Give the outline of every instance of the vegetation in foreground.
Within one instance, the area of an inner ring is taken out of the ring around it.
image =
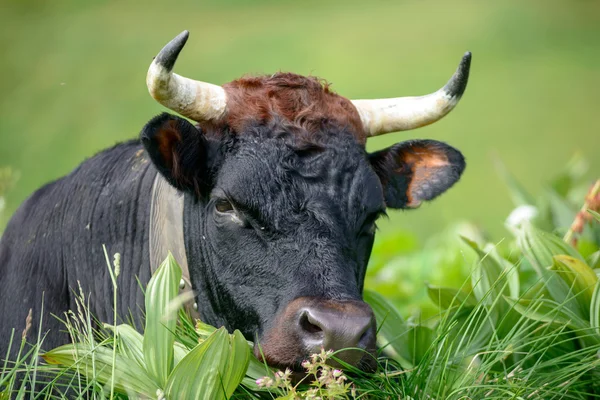
[[[39,333],[15,332],[13,344],[23,349],[17,363],[0,365],[0,397],[59,398],[66,393],[77,393],[83,398],[148,398],[171,399],[199,398],[316,399],[385,398],[396,399],[469,399],[492,398],[506,399],[555,398],[584,399],[600,397],[600,284],[597,279],[600,262],[600,182],[582,192],[570,168],[551,183],[545,197],[535,202],[510,176],[506,175],[518,206],[506,222],[514,238],[492,245],[477,231],[463,238],[452,257],[440,257],[436,268],[449,268],[458,263],[473,264],[469,271],[460,265],[453,271],[464,271],[463,278],[455,287],[427,286],[428,301],[439,309],[435,313],[423,305],[424,312],[405,319],[398,310],[399,299],[388,291],[397,269],[397,259],[374,259],[367,284],[388,297],[367,290],[364,298],[374,309],[378,323],[378,369],[373,372],[363,372],[347,366],[342,370],[328,366],[327,361],[336,355],[325,351],[302,363],[309,377],[298,382],[292,379],[289,371],[274,371],[259,362],[251,353],[251,344],[237,331],[232,334],[191,319],[181,311],[181,300],[176,297],[181,271],[170,255],[157,271],[146,289],[146,323],[143,335],[127,324],[104,324],[100,330],[87,310],[85,293],[79,295],[78,313],[68,313],[62,317],[75,342],[43,354],[44,364],[37,360],[43,340]],[[106,255],[116,293],[119,283],[120,259],[117,254],[112,263]],[[409,258],[430,257],[432,249],[424,249],[422,254],[411,254]],[[27,337],[36,336],[36,344],[30,350],[25,344]],[[439,246],[433,252],[452,253],[447,247]],[[22,381],[18,384],[17,373],[21,373]]]

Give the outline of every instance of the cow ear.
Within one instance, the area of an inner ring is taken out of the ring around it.
[[[430,140],[413,140],[400,143],[369,155],[369,159],[381,181],[387,206],[391,208],[416,208],[424,201],[430,201],[447,190],[459,179],[465,167],[465,161],[463,156],[459,151],[444,143]]]
[[[146,124],[140,134],[141,140],[154,165],[166,180],[177,189],[193,193],[199,196],[204,196],[210,190],[211,182],[210,172],[212,163],[211,156],[214,152],[210,150],[217,145],[207,140],[200,130],[184,119],[167,113],[164,113],[155,117]]]

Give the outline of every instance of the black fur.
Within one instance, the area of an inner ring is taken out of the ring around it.
[[[376,218],[389,206],[402,208],[410,182],[410,174],[398,178],[389,170],[399,171],[398,158],[388,155],[400,153],[401,145],[369,157],[364,148],[351,134],[329,123],[318,136],[303,134],[301,127],[288,125],[280,121],[255,126],[238,136],[223,132],[220,138],[209,138],[183,119],[164,114],[151,120],[142,130],[141,137],[145,149],[136,141],[118,145],[86,161],[69,175],[39,189],[20,208],[10,222],[0,242],[0,354],[4,354],[12,327],[20,334],[30,307],[35,321],[39,320],[42,292],[44,296],[44,331],[50,330],[43,347],[48,349],[68,341],[59,322],[50,316],[74,307],[72,290],[80,281],[84,292],[91,293],[91,310],[102,321],[111,321],[112,288],[101,245],[107,244],[109,254],[122,253],[118,314],[126,315],[131,311],[139,317],[143,308],[143,298],[136,276],[145,287],[150,275],[148,240],[151,189],[157,170],[176,187],[185,192],[184,226],[185,246],[192,280],[203,320],[211,324],[241,330],[248,338],[261,337],[271,326],[276,315],[293,299],[304,296],[332,299],[361,299],[365,272],[374,239]],[[422,197],[427,201],[448,187],[461,175],[462,167],[437,182]],[[230,202],[233,211],[218,212],[214,205]],[[446,152],[446,148],[437,146],[436,151]],[[449,150],[449,158],[457,156]]]
[[[91,311],[102,321],[112,321],[112,287],[102,248],[105,243],[110,254],[121,253],[123,262],[121,274],[118,303],[120,316],[126,317],[130,310],[139,317],[145,301],[135,277],[146,283],[149,279],[148,232],[150,191],[156,172],[138,140],[118,145],[87,160],[70,174],[39,189],[26,200],[11,219],[0,241],[0,358],[4,358],[12,328],[16,328],[16,336],[20,338],[29,308],[33,309],[33,326],[27,339],[35,343],[39,321],[41,317],[42,295],[44,300],[43,332],[50,331],[42,347],[48,349],[68,341],[64,327],[52,314],[63,317],[63,312],[75,306],[72,291],[77,289],[80,281],[84,293],[91,293]]]
[[[185,204],[185,227],[186,247],[193,286],[200,292],[200,313],[211,323],[241,330],[248,338],[265,332],[275,317],[291,300],[301,296],[312,296],[331,299],[361,299],[363,279],[373,242],[375,219],[385,211],[381,186],[365,155],[364,149],[346,132],[329,132],[316,140],[308,152],[305,146],[279,126],[259,126],[237,138],[226,156],[209,199],[199,200],[188,197]],[[235,215],[219,214],[215,209],[216,200],[225,198],[235,207]]]

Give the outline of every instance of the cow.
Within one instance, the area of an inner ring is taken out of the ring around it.
[[[372,309],[362,299],[365,274],[375,236],[377,219],[389,209],[411,209],[437,197],[458,181],[466,165],[463,155],[453,147],[435,140],[408,140],[369,154],[364,147],[368,137],[425,126],[442,118],[456,106],[467,85],[471,54],[465,53],[456,72],[442,89],[424,96],[351,101],[333,92],[324,80],[281,72],[266,76],[246,76],[221,86],[185,78],[173,72],[174,65],[189,36],[186,30],[168,43],[152,61],[146,78],[150,96],[178,115],[163,113],[151,119],[142,129],[139,138],[115,145],[84,161],[71,173],[38,189],[23,203],[10,220],[0,242],[0,355],[5,355],[11,332],[23,330],[28,312],[32,310],[34,333],[41,319],[45,350],[70,341],[57,316],[75,307],[73,287],[90,294],[90,311],[101,321],[112,321],[112,286],[102,246],[122,257],[116,313],[141,321],[144,303],[142,290],[157,265],[171,251],[186,273],[180,287],[194,291],[194,308],[205,323],[239,330],[248,338],[255,341],[255,355],[274,367],[298,370],[305,357],[320,350],[364,349],[339,353],[342,360],[365,369],[372,365],[376,347],[376,323]]]

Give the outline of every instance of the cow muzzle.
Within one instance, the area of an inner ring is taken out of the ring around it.
[[[329,300],[313,297],[302,297],[294,300],[283,310],[255,348],[255,355],[275,367],[297,369],[302,361],[308,359],[311,354],[318,353],[323,349],[335,351],[334,357],[346,363],[365,369],[371,369],[376,361],[374,355],[376,348],[376,324],[373,312],[369,305],[361,301],[351,300],[340,301],[336,300]]]

